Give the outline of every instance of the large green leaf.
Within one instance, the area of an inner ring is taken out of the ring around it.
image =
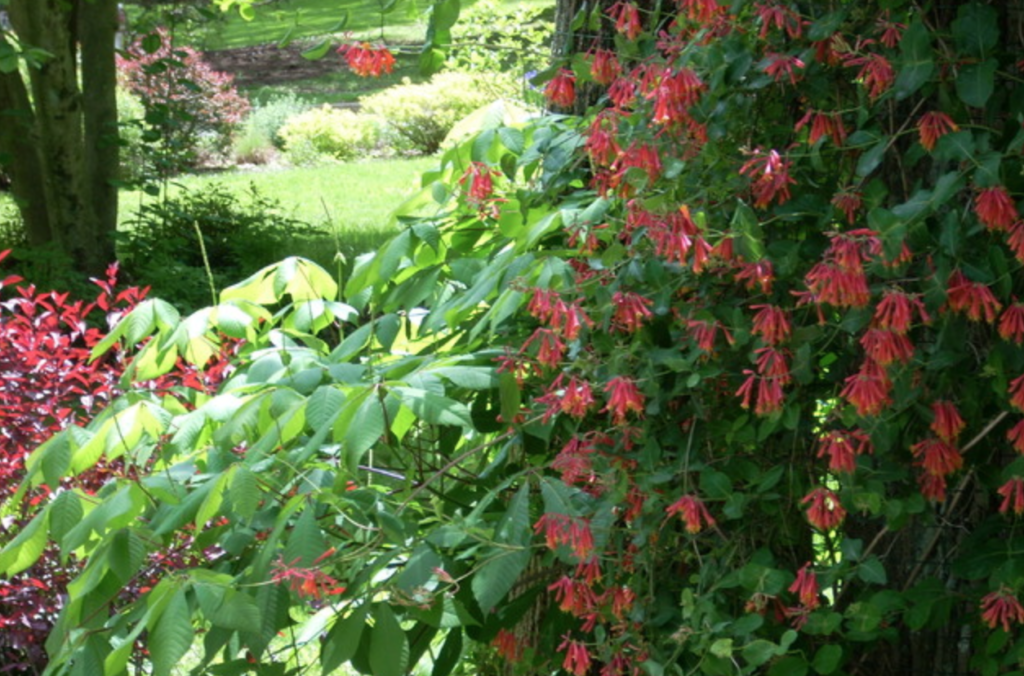
[[[365,627],[371,604],[364,603],[351,611],[346,617],[335,623],[324,639],[321,649],[321,665],[324,676],[332,673],[344,663],[351,659],[358,647]]]
[[[971,63],[961,67],[956,77],[956,91],[961,100],[967,105],[978,108],[984,107],[993,93],[995,84],[995,75],[998,64],[996,60],[991,59],[978,63]]]
[[[448,634],[434,663],[431,676],[449,676],[461,659],[463,649],[462,630],[459,628],[453,628]]]
[[[186,596],[185,588],[177,588],[165,606],[148,638],[147,645],[150,655],[153,676],[169,676],[190,648],[193,640],[194,632],[191,621],[191,614]]]
[[[473,593],[482,611],[486,613],[491,611],[506,595],[514,587],[520,576],[530,562],[531,552],[527,547],[518,550],[496,549],[491,550],[492,557],[483,564],[473,577],[471,585]]]
[[[899,61],[899,73],[893,88],[897,99],[903,99],[911,95],[929,80],[934,70],[934,63],[931,45],[931,34],[920,19],[915,19],[904,32],[900,45],[901,57]]]
[[[323,554],[327,547],[321,530],[317,522],[315,514],[316,506],[312,504],[305,508],[297,520],[290,534],[284,550],[283,557],[285,564],[290,567],[311,567],[313,562]]]
[[[44,510],[35,516],[0,552],[0,570],[9,577],[23,571],[36,562],[42,554],[48,539],[49,510]]]
[[[957,19],[952,22],[952,31],[957,49],[972,56],[984,58],[998,43],[999,35],[998,16],[997,12],[993,7],[977,2],[962,3],[959,9]]]
[[[398,398],[401,403],[410,409],[424,422],[441,425],[454,425],[469,428],[473,427],[470,411],[468,407],[460,402],[429,391],[417,388],[395,386],[388,391]]]
[[[376,605],[373,611],[374,623],[370,639],[369,662],[375,676],[404,676],[408,667],[409,655],[409,646],[407,638],[392,610],[387,604],[381,603]]]

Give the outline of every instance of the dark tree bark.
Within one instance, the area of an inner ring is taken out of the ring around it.
[[[45,50],[51,56],[28,68],[28,83],[23,82],[17,72],[0,74],[0,113],[16,122],[0,131],[0,154],[10,157],[12,192],[16,197],[31,245],[53,244],[68,255],[73,265],[84,273],[99,274],[114,257],[113,234],[116,227],[118,155],[114,39],[117,22],[117,0],[11,0],[10,19],[21,43]]]

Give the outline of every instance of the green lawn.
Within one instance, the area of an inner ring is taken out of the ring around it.
[[[385,39],[390,43],[422,43],[432,0],[398,0],[382,15],[381,10],[389,4],[389,0],[273,0],[268,4],[256,7],[255,16],[250,22],[243,19],[236,9],[231,10],[222,20],[210,23],[207,30],[200,35],[204,49],[222,49],[280,42],[285,38],[292,40],[335,33],[350,33],[352,37],[362,39]],[[552,0],[500,0],[500,4],[509,8],[522,5],[550,5]],[[463,11],[476,0],[462,0]],[[343,20],[347,20],[342,28],[337,27]]]
[[[416,191],[420,174],[436,165],[437,158],[371,160],[304,168],[287,168],[247,171],[235,171],[178,177],[167,186],[171,194],[181,189],[198,190],[216,182],[233,192],[242,193],[255,186],[259,193],[280,202],[286,215],[315,226],[323,233],[323,240],[299,245],[306,250],[281,252],[282,257],[293,253],[308,256],[326,263],[339,248],[348,258],[375,249],[396,231],[389,215],[401,202]],[[157,199],[136,191],[122,193],[119,218],[122,225],[131,220],[143,201]]]
[[[255,18],[250,21],[243,19],[236,10],[231,10],[224,21],[211,24],[210,30],[204,37],[205,48],[212,49],[243,47],[258,44],[277,43],[286,38],[291,40],[332,33],[351,32],[353,36],[368,39],[384,37],[389,42],[422,41],[430,0],[399,0],[387,14],[381,16],[382,3],[377,0],[275,0],[268,5],[256,8]]]

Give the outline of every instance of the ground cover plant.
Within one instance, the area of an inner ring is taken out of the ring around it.
[[[444,154],[424,191],[399,214],[408,227],[342,279],[300,258],[284,260],[221,292],[217,305],[183,319],[160,303],[139,307],[94,352],[147,339],[128,375],[145,382],[182,358],[202,365],[228,338],[244,340],[232,357],[232,375],[207,399],[136,388],[85,426],[58,434],[34,453],[24,491],[53,483],[104,454],[153,462],[152,471],[109,482],[93,501],[64,499],[88,512],[74,533],[56,528],[68,506],[50,499],[0,556],[0,569],[16,573],[45,543],[89,556],[49,642],[52,672],[123,673],[133,641],[145,635],[153,674],[165,674],[193,647],[203,653],[195,672],[285,671],[267,647],[281,631],[317,651],[325,672],[347,663],[363,674],[399,676],[421,662],[435,675],[498,672],[489,649],[524,673],[676,674],[1019,673],[1024,650],[1020,519],[1024,512],[1024,271],[1021,166],[1020,3],[928,7],[762,2],[726,7],[711,0],[685,0],[670,8],[622,1],[580,11],[573,21],[578,41],[541,80],[553,108],[586,112],[492,126]],[[191,546],[204,558],[170,571],[137,600],[116,593],[137,578],[147,552],[159,551],[179,532],[202,533]]]

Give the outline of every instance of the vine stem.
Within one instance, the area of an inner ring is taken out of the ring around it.
[[[945,525],[940,524],[936,529],[935,533],[923,551],[918,561],[904,585],[903,591],[909,589],[920,575],[921,571],[937,545]],[[1003,411],[988,423],[961,451],[966,452],[979,443],[1008,415],[1008,411]],[[956,507],[960,499],[965,492],[968,483],[973,479],[975,472],[972,468],[960,481],[954,495],[945,510],[945,514],[950,514]]]

